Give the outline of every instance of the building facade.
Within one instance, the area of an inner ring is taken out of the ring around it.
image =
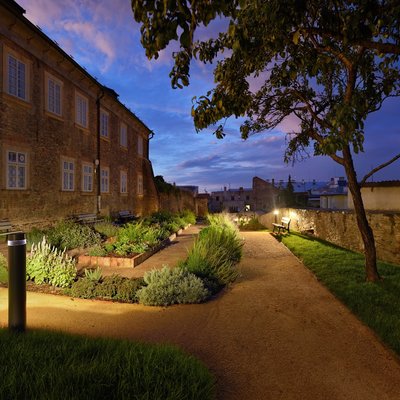
[[[24,10],[12,0],[0,0],[0,218],[7,218],[17,225],[27,221],[56,220],[75,213],[96,213],[107,215],[123,210],[129,210],[135,214],[142,215],[158,209],[158,199],[149,158],[149,140],[153,134],[149,128],[118,100],[118,95],[112,90],[102,85],[39,29],[24,17]]]

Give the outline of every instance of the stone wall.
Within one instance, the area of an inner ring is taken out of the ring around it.
[[[299,232],[306,231],[313,232],[317,237],[335,244],[339,246],[359,252],[363,252],[363,243],[357,225],[355,215],[353,211],[338,211],[282,208],[284,209],[279,209],[279,213],[276,217],[272,212],[263,215],[259,217],[260,222],[264,224],[267,228],[272,228],[272,224],[276,219],[279,223],[281,218],[286,216],[291,218],[290,229]],[[373,230],[375,238],[378,258],[385,261],[400,264],[400,213],[394,212],[367,212],[368,221]]]
[[[174,213],[180,212],[186,209],[190,210],[196,213],[196,203],[195,198],[191,192],[183,190],[176,190],[176,192],[166,193],[159,193],[160,205],[160,209],[165,211],[169,211]]]

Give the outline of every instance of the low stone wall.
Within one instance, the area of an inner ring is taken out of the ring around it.
[[[363,243],[357,225],[355,215],[353,211],[341,211],[309,209],[304,209],[282,208],[276,217],[272,212],[263,215],[259,217],[259,221],[268,228],[272,228],[272,224],[276,219],[279,223],[281,218],[285,216],[291,218],[291,222],[290,229],[299,232],[312,230],[315,236],[345,248],[359,252],[363,252]],[[367,212],[368,221],[373,230],[375,238],[378,258],[385,261],[400,264],[400,213],[396,212]]]

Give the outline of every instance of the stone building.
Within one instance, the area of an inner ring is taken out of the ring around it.
[[[256,211],[262,210],[265,211],[269,211],[278,205],[280,190],[274,186],[274,182],[271,183],[258,177],[254,177],[252,183],[252,188],[245,188],[241,187],[237,189],[228,189],[225,187],[223,191],[216,191],[211,193],[209,204],[209,208],[211,212],[219,212],[224,211],[233,212]]]
[[[108,215],[121,210],[130,210],[133,214],[142,215],[158,209],[158,196],[153,180],[153,173],[149,155],[149,141],[153,134],[146,125],[118,100],[118,94],[101,84],[54,42],[24,16],[24,10],[12,0],[0,0],[0,116],[0,218],[7,218],[17,225],[29,222],[55,220],[75,213],[96,213]]]

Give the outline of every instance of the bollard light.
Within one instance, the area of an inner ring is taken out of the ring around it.
[[[21,232],[9,234],[7,238],[8,250],[8,268],[9,272],[8,295],[9,305],[8,303],[9,315],[9,330],[15,332],[24,332],[26,328],[26,242],[25,233]]]

